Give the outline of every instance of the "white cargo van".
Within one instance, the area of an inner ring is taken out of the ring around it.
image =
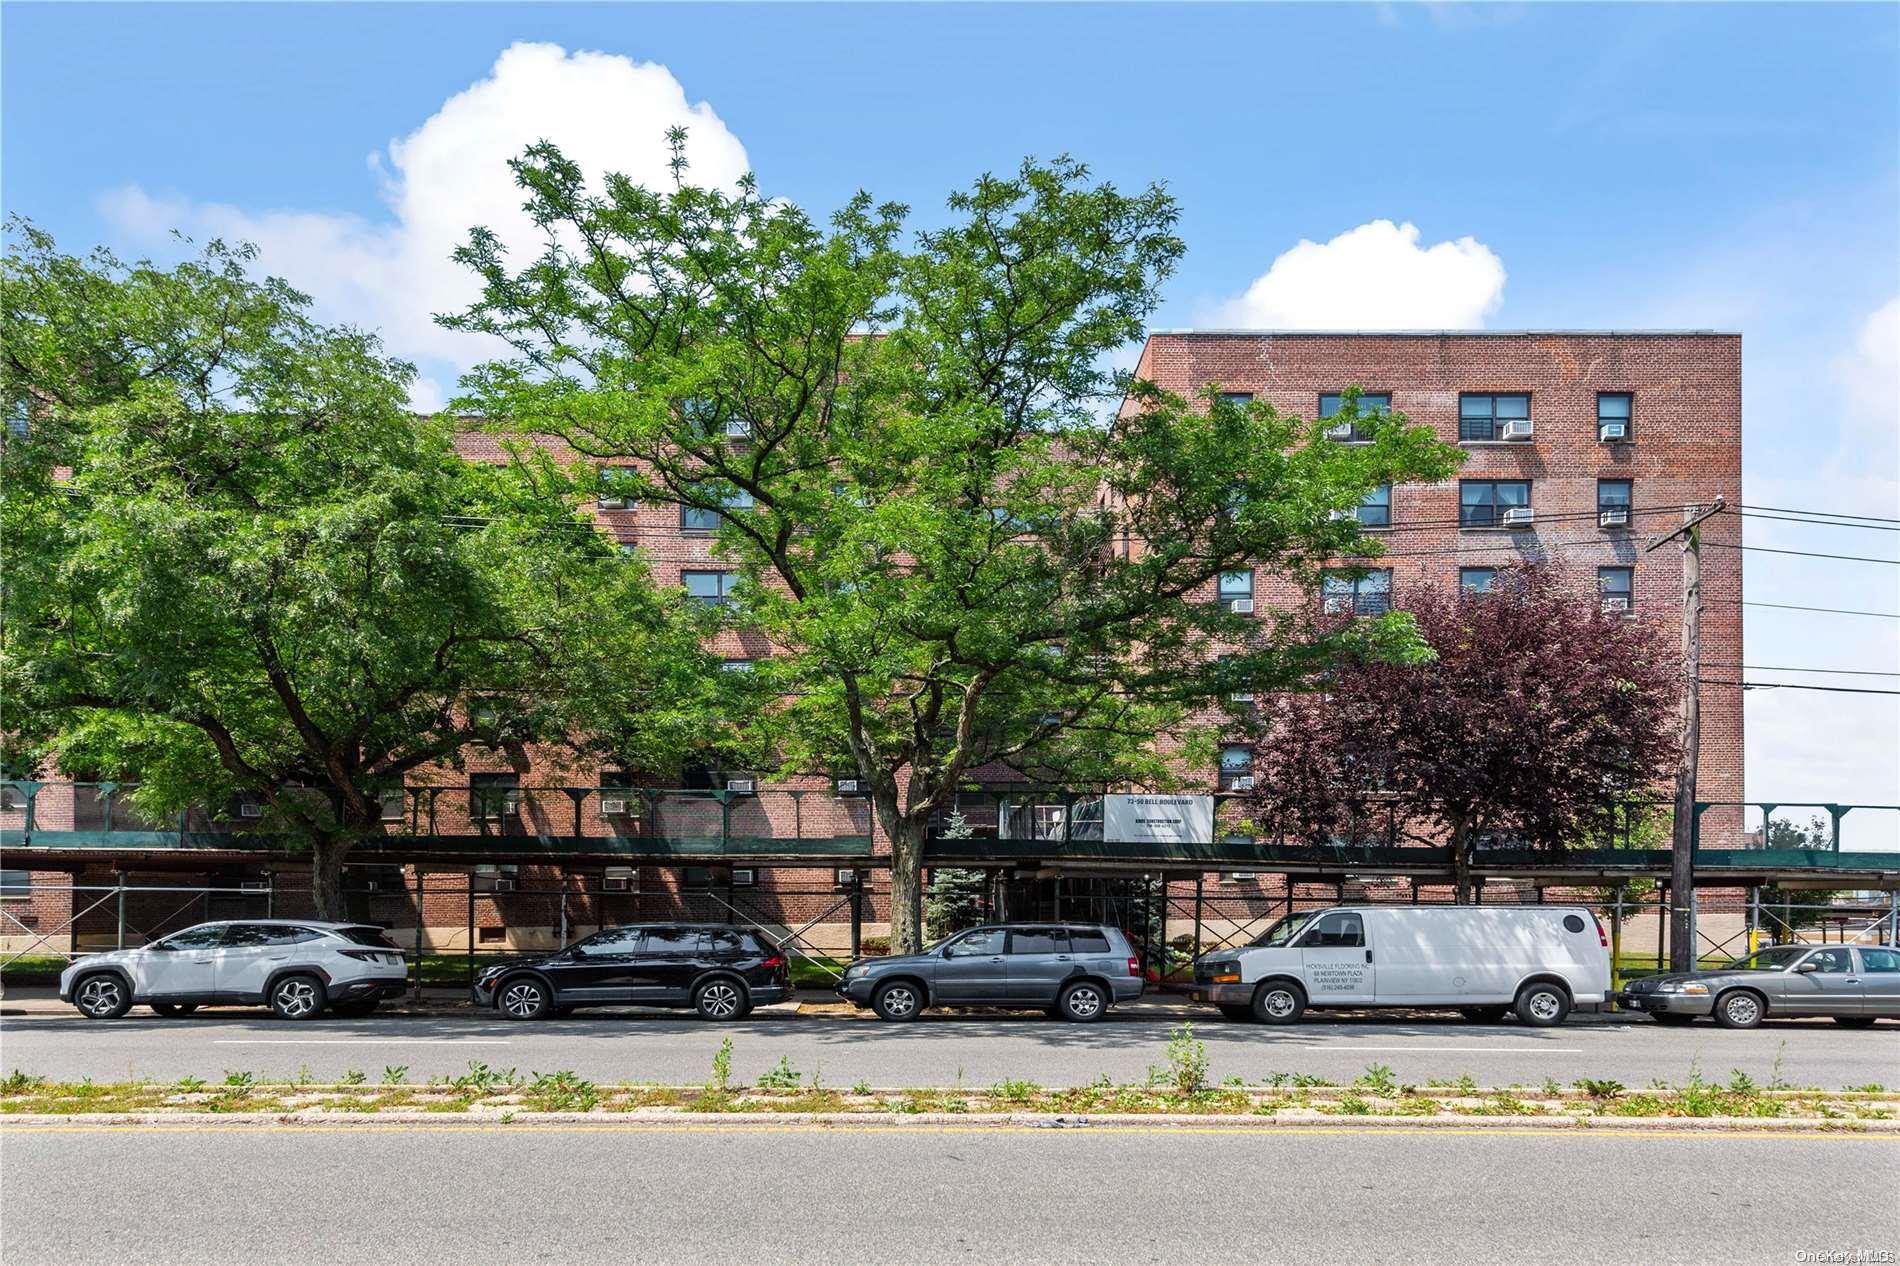
[[[1561,1024],[1575,1004],[1603,1002],[1610,987],[1609,941],[1597,916],[1582,907],[1415,907],[1342,906],[1292,914],[1276,922],[1250,945],[1207,953],[1195,965],[1192,1000],[1214,1004],[1229,1018],[1284,1024],[1296,1022],[1306,1009],[1385,1007],[1456,1008],[1474,1020],[1499,1020],[1511,1009],[1528,1025]]]

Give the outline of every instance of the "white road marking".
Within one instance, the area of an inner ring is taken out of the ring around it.
[[[230,1045],[346,1045],[369,1044],[438,1044],[461,1045],[508,1045],[510,1041],[499,1039],[470,1039],[388,1038],[366,1037],[346,1039],[216,1039],[213,1044]]]
[[[1582,1048],[1524,1047],[1520,1048],[1498,1047],[1408,1046],[1366,1046],[1335,1042],[1298,1044],[1298,1049],[1316,1049],[1375,1052],[1447,1053],[1550,1054],[1561,1053],[1583,1053]]]

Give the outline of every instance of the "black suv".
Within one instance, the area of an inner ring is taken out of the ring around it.
[[[651,924],[608,928],[543,958],[517,959],[483,969],[472,990],[477,1006],[493,1006],[505,1019],[530,1020],[564,1014],[577,1007],[602,1005],[691,1006],[706,1020],[742,1019],[755,1004],[787,1000],[793,993],[785,953],[755,932],[726,925]]]

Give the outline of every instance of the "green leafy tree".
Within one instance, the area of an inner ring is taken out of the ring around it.
[[[1758,897],[1760,907],[1771,920],[1784,923],[1788,929],[1822,924],[1829,915],[1829,905],[1843,896],[1845,890],[1795,888],[1767,884],[1760,891]],[[1808,822],[1804,824],[1792,818],[1769,818],[1764,831],[1763,848],[1781,850],[1826,850],[1832,847],[1833,830],[1828,820],[1817,814],[1811,814]]]
[[[893,945],[915,950],[922,928],[922,874],[927,827],[966,780],[1006,769],[1069,785],[1200,783],[1212,751],[1195,713],[1243,677],[1262,686],[1299,679],[1351,647],[1375,659],[1425,654],[1403,615],[1316,635],[1297,624],[1236,617],[1210,600],[1217,575],[1247,565],[1301,577],[1331,555],[1375,552],[1353,523],[1330,519],[1381,483],[1445,477],[1457,456],[1398,415],[1365,420],[1371,443],[1345,446],[1263,402],[1175,396],[1105,369],[1109,357],[1140,335],[1181,252],[1175,203],[1158,187],[1125,194],[1066,158],[983,179],[951,196],[936,226],[906,234],[906,209],[859,194],[823,223],[745,180],[733,192],[696,187],[685,180],[684,135],[676,133],[675,186],[657,192],[611,174],[595,189],[555,145],[537,144],[512,164],[529,210],[547,234],[536,259],[510,260],[494,235],[477,228],[458,255],[485,283],[481,300],[446,324],[508,340],[516,351],[468,378],[467,405],[528,432],[552,433],[603,465],[622,494],[716,516],[721,554],[739,578],[727,617],[769,637],[782,702],[757,710],[753,730],[789,771],[849,771],[864,781],[892,853]]]
[[[417,420],[405,405],[410,367],[382,356],[372,336],[311,322],[305,298],[280,280],[251,280],[251,252],[214,243],[173,269],[61,254],[46,234],[15,222],[0,282],[7,433],[0,535],[7,562],[0,640],[9,766],[138,781],[134,804],[155,813],[255,796],[272,825],[309,847],[318,911],[339,918],[341,866],[350,845],[381,829],[381,797],[417,770],[458,761],[469,743],[511,748],[606,730],[632,759],[656,759],[701,733],[715,674],[698,648],[702,627],[572,509],[517,468],[462,461],[445,420]]]

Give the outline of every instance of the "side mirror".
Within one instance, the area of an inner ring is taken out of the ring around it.
[[[1821,965],[1817,962],[1811,960],[1803,962],[1796,967],[1797,974],[1807,974],[1817,972],[1820,970]]]
[[[946,959],[955,957],[954,947],[947,947],[941,951],[941,956]]]

